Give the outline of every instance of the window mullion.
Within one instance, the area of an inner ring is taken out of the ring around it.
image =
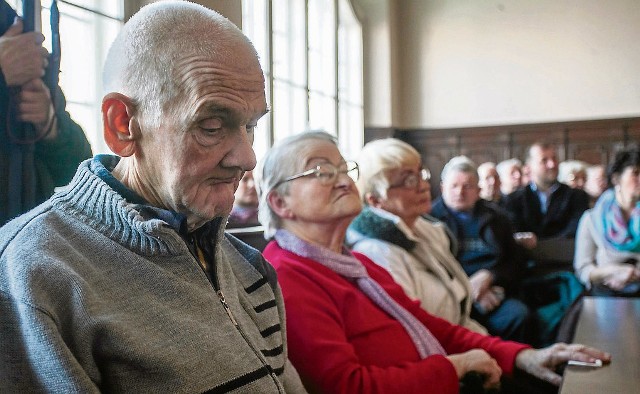
[[[305,79],[305,85],[307,101],[305,108],[306,110],[306,119],[307,129],[311,122],[310,115],[310,103],[311,99],[310,84],[310,53],[309,30],[309,0],[305,0],[305,62],[306,66]]]

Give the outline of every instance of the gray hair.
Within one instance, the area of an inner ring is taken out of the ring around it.
[[[493,162],[484,162],[477,167],[478,175],[480,175],[479,172],[486,169],[496,169],[496,164]]]
[[[257,181],[256,186],[259,198],[258,218],[264,229],[264,235],[266,239],[272,238],[276,231],[282,226],[281,219],[273,210],[268,202],[268,195],[274,191],[281,195],[287,195],[289,190],[289,182],[279,183],[301,170],[300,156],[296,153],[300,147],[311,140],[328,141],[337,146],[337,141],[334,136],[323,131],[310,131],[290,136],[278,142],[268,151],[256,170],[254,170],[254,177]]]
[[[449,175],[456,172],[460,172],[474,175],[476,181],[478,181],[478,177],[477,168],[474,162],[469,158],[467,156],[461,155],[452,158],[444,167],[441,173],[441,182],[445,182]]]
[[[504,179],[510,176],[510,171],[512,167],[517,166],[520,170],[522,167],[522,163],[519,159],[515,158],[511,158],[501,162],[496,165],[496,169],[500,177],[500,178]]]
[[[144,119],[151,127],[159,127],[163,110],[169,110],[170,104],[183,93],[176,75],[180,62],[191,56],[202,56],[247,63],[247,56],[243,57],[244,51],[238,51],[239,45],[249,49],[255,56],[255,64],[259,67],[257,53],[248,39],[234,24],[218,13],[203,6],[185,1],[166,1],[153,3],[143,7],[124,25],[109,50],[103,69],[103,86],[105,93],[115,92],[120,93],[132,99],[138,111],[144,114]]]
[[[370,193],[378,197],[385,198],[389,184],[389,180],[387,176],[388,171],[399,168],[408,163],[416,161],[421,163],[421,157],[417,150],[407,143],[395,138],[386,138],[372,141],[366,144],[356,158],[359,166],[359,178],[356,184],[362,201],[366,204],[366,194]]]
[[[567,160],[560,163],[558,167],[558,181],[566,184],[569,180],[570,175],[582,172],[586,173],[588,164],[582,161],[576,160]]]

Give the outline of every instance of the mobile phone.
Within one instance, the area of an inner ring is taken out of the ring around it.
[[[567,365],[569,366],[590,367],[595,368],[602,367],[603,364],[601,359],[597,359],[593,362],[585,362],[574,360],[572,360],[568,361]]]

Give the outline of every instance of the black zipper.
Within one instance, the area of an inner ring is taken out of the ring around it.
[[[253,343],[249,339],[242,330],[234,317],[230,307],[228,305],[219,284],[215,264],[207,264],[211,271],[211,275],[208,275],[207,272],[200,262],[200,256],[194,256],[197,264],[203,272],[212,286],[218,297],[224,309],[230,320],[248,345],[261,362],[264,368],[268,370],[271,377],[279,391],[279,392],[284,393],[280,389],[282,385],[278,378],[273,371],[273,370],[260,351],[255,348]],[[192,235],[191,240],[192,243],[195,248],[196,255],[203,254],[194,235]],[[286,367],[286,358],[285,363],[284,367]]]

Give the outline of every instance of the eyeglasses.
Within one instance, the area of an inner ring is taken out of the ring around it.
[[[297,174],[288,177],[276,183],[273,188],[274,189],[282,184],[299,178],[312,176],[319,180],[320,184],[327,186],[335,183],[339,174],[346,174],[355,181],[359,178],[359,168],[357,163],[352,161],[347,161],[339,168],[330,163],[322,163],[313,168]]]
[[[395,188],[399,188],[416,189],[420,182],[420,180],[429,181],[431,177],[431,174],[429,170],[423,167],[418,173],[411,173],[407,175],[399,182],[393,184],[389,186],[389,189]]]

